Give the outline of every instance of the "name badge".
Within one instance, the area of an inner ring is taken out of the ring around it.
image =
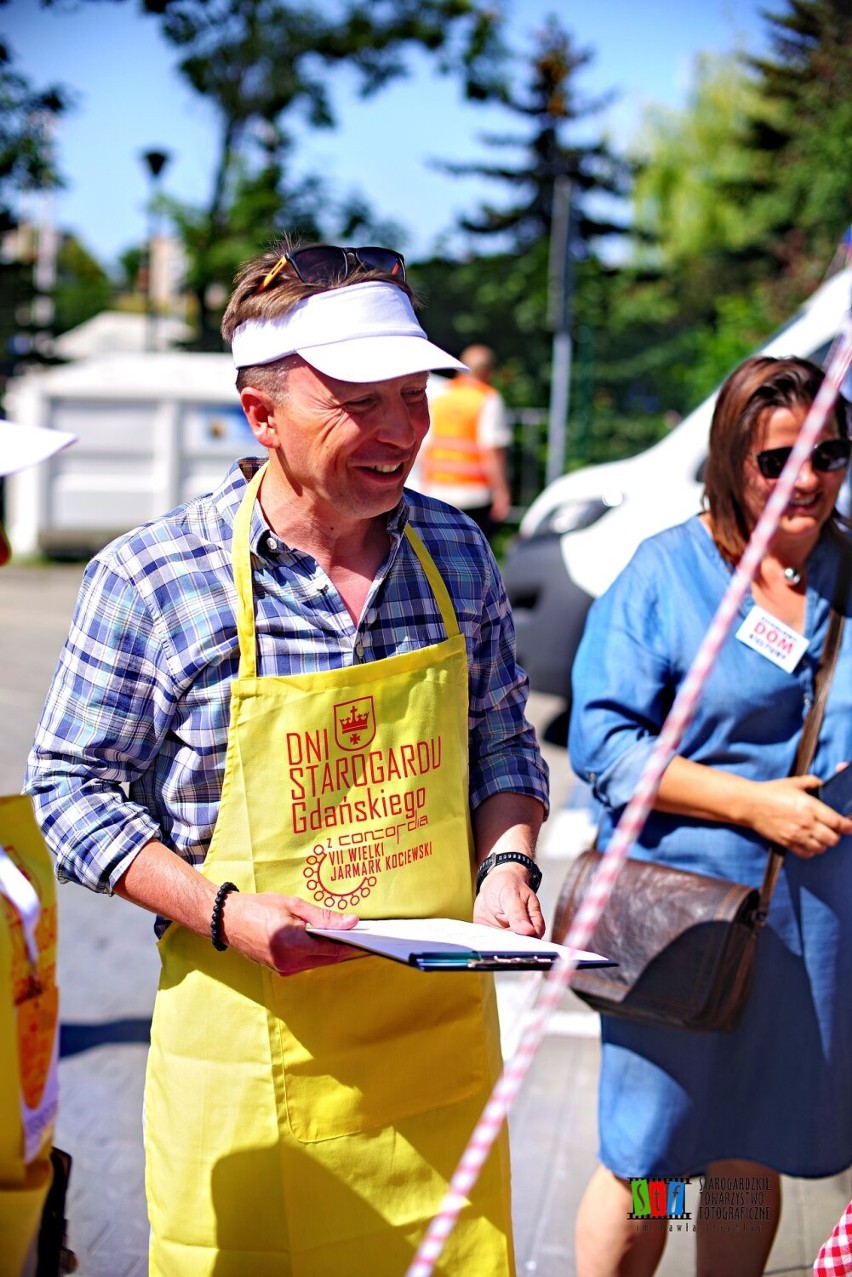
[[[736,634],[737,639],[787,672],[792,673],[808,646],[808,638],[786,625],[761,607],[754,605]]]

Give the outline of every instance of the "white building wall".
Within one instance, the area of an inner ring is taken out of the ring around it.
[[[101,355],[57,368],[29,372],[12,384],[7,394],[8,416],[22,423],[72,431],[79,441],[40,466],[6,480],[6,528],[15,555],[92,553],[118,535],[217,485],[235,458],[265,453],[255,442],[242,413],[234,386],[234,370],[229,355],[170,352]]]

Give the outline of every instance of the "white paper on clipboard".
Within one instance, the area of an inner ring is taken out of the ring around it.
[[[559,944],[483,925],[447,918],[408,919],[360,920],[354,929],[344,930],[309,927],[311,933],[367,950],[372,953],[427,970],[527,970],[531,968],[548,968],[561,958],[576,957],[578,967],[613,965],[607,957],[592,952],[571,950]]]

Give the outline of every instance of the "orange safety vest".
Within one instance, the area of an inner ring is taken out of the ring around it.
[[[483,454],[478,439],[478,424],[481,411],[486,400],[497,393],[491,386],[475,377],[463,375],[454,379],[447,391],[430,404],[431,427],[424,443],[422,463],[423,480],[427,488],[433,485],[458,485],[489,490],[490,480],[484,465]]]

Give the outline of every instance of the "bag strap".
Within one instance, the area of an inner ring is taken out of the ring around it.
[[[814,684],[814,699],[805,721],[790,775],[805,775],[812,764],[823,719],[833,674],[839,652],[845,620],[845,605],[848,597],[852,556],[844,541],[840,544],[841,557],[827,631]],[[756,919],[761,925],[765,920],[786,850],[773,843],[769,848]]]

